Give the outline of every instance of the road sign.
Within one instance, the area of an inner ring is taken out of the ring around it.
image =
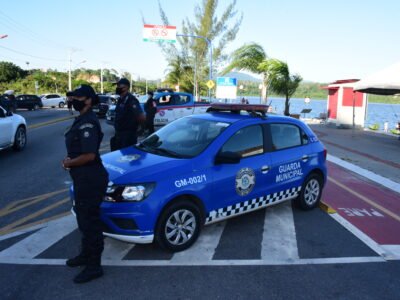
[[[162,42],[175,43],[176,41],[176,26],[157,25],[153,25],[145,24],[143,28],[143,41],[150,42]]]
[[[236,78],[224,77],[217,77],[217,82],[216,97],[222,99],[236,99],[237,95],[237,80]]]
[[[210,80],[209,81],[208,80],[206,84],[209,89],[210,89],[214,88],[215,84],[214,81]]]

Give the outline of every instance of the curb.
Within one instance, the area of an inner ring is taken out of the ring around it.
[[[31,125],[26,128],[30,129],[33,129],[38,128],[49,125],[60,122],[68,120],[74,118],[74,116],[66,116],[68,117],[64,117],[56,119],[41,123]]]
[[[337,213],[337,211],[325,203],[326,202],[321,201],[319,205],[319,208],[325,212],[329,214],[333,214]]]

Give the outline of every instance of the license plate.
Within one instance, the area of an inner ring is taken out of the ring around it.
[[[99,109],[93,109],[94,112],[99,112]]]

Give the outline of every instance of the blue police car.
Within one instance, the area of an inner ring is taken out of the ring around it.
[[[103,221],[105,225],[104,234],[120,240],[137,243],[155,243],[171,251],[181,251],[191,246],[197,239],[203,226],[292,199],[301,209],[310,210],[318,205],[327,176],[325,148],[308,126],[302,122],[293,118],[266,114],[268,106],[256,105],[239,105],[213,104],[206,114],[188,116],[177,120],[162,128],[135,146],[112,152],[102,156],[104,166],[109,173],[110,181],[105,200],[101,207]]]

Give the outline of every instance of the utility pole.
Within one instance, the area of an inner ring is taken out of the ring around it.
[[[103,66],[101,66],[100,83],[101,81],[101,94],[105,93],[104,92],[103,85]]]
[[[72,82],[71,73],[72,57],[72,53],[79,51],[81,50],[74,48],[70,48],[69,51],[69,70],[68,74],[69,76],[68,80],[69,86],[69,91],[73,90],[72,89]]]

